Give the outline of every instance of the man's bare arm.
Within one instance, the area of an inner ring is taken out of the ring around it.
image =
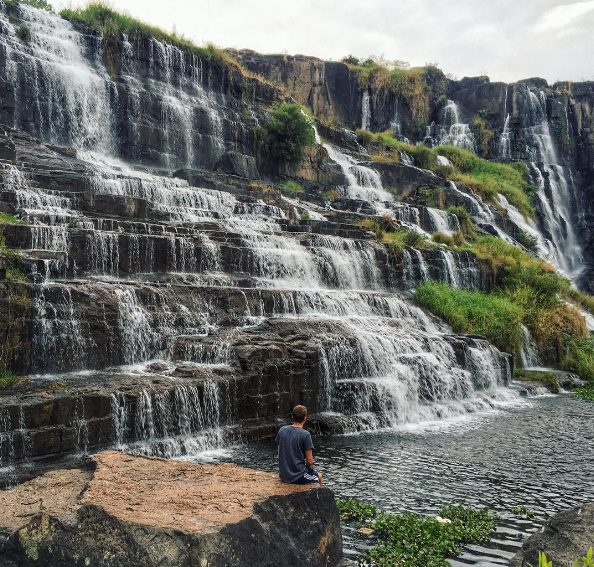
[[[313,451],[310,449],[305,451],[306,463],[309,467],[313,466]]]

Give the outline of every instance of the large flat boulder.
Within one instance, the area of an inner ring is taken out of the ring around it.
[[[0,567],[100,567],[190,567],[218,567],[337,566],[343,556],[339,516],[332,491],[325,488],[285,485],[273,474],[242,468],[231,464],[203,465],[146,457],[135,457],[107,450],[92,457],[90,470],[73,469],[53,471],[6,492],[0,492]]]
[[[575,560],[581,565],[581,560],[586,554],[589,548],[594,546],[594,502],[577,507],[572,508],[555,515],[536,533],[526,540],[521,549],[510,561],[510,567],[526,567],[539,564],[539,552],[545,552],[548,560],[553,562],[554,567],[573,567]]]

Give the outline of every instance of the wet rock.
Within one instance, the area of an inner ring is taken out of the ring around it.
[[[81,567],[91,565],[114,567],[207,565],[211,567],[265,567],[290,566],[330,567],[338,565],[342,557],[342,547],[339,515],[332,492],[325,488],[285,485],[273,474],[240,468],[234,465],[198,465],[152,458],[130,456],[115,452],[104,452],[93,456],[89,470],[65,470],[53,471],[9,491],[0,493],[0,502],[3,513],[0,519],[0,567]]]
[[[558,513],[546,522],[544,526],[535,534],[528,538],[524,543],[521,550],[510,560],[510,567],[526,567],[539,564],[539,552],[545,552],[548,560],[552,562],[555,567],[572,567],[576,559],[581,565],[581,558],[585,556],[589,548],[594,546],[594,503],[590,503]]]
[[[223,154],[216,163],[213,169],[218,172],[229,174],[250,179],[257,179],[259,176],[254,157],[245,155],[234,151]]]

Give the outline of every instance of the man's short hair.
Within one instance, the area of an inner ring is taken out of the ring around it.
[[[307,408],[302,405],[298,405],[293,409],[292,414],[293,421],[298,423],[302,423],[304,422],[307,415]]]

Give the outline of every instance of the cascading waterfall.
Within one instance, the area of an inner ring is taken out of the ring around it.
[[[362,98],[362,109],[361,126],[362,130],[370,130],[371,122],[371,114],[370,95],[368,91],[364,91]]]
[[[434,140],[435,145],[453,145],[467,150],[476,151],[476,145],[474,137],[469,125],[461,122],[459,108],[456,102],[452,100],[448,100],[446,105],[443,109],[441,119],[443,123],[439,125],[433,124],[427,128],[426,138]]]
[[[306,352],[308,368],[318,368],[306,380],[319,380],[319,409],[346,415],[352,429],[383,427],[455,415],[491,407],[515,394],[504,388],[511,375],[508,359],[484,341],[457,337],[391,288],[390,261],[383,246],[367,239],[357,226],[354,239],[316,233],[287,218],[280,207],[244,193],[194,187],[183,179],[138,170],[118,160],[123,150],[113,143],[115,97],[131,118],[126,125],[135,139],[143,136],[143,109],[159,99],[161,112],[162,151],[130,148],[126,158],[172,168],[209,164],[228,147],[228,119],[223,117],[224,96],[208,86],[213,79],[202,60],[155,41],[148,41],[148,75],[137,72],[141,64],[130,40],[125,38],[118,89],[102,65],[100,38],[83,36],[65,20],[22,6],[24,21],[31,23],[34,40],[30,49],[18,43],[11,23],[0,18],[7,32],[0,42],[7,47],[8,74],[16,89],[26,89],[22,73],[37,74],[31,88],[39,137],[46,141],[71,145],[77,149],[80,180],[75,189],[47,187],[39,172],[2,164],[2,186],[14,195],[18,214],[27,220],[32,252],[68,256],[64,271],[49,270],[41,282],[36,283],[33,301],[33,369],[37,380],[55,380],[52,372],[111,384],[112,441],[129,451],[172,457],[224,446],[226,428],[237,425],[237,383],[246,377],[238,360],[253,343],[285,340],[284,329],[297,336],[295,345],[315,344],[315,352]],[[341,196],[367,202],[380,214],[391,214],[414,227],[449,233],[459,229],[457,217],[435,209],[402,205],[383,186],[378,172],[325,143],[330,158],[340,165],[347,181]],[[454,286],[473,289],[475,275],[467,257],[438,248],[430,267],[418,250],[403,250],[403,277],[414,286],[437,272]],[[84,397],[78,394],[68,424],[80,452],[92,448],[93,426]],[[15,439],[26,439],[24,420],[20,437],[8,432],[16,428],[0,416],[0,455],[2,466],[17,454]],[[363,127],[371,127],[371,100],[363,93]],[[25,109],[17,109],[12,124],[22,127]],[[476,216],[493,214],[476,199]],[[262,391],[253,397],[266,397],[266,383],[260,375]],[[41,104],[44,84],[50,92],[46,105]],[[148,79],[151,92],[138,76]]]
[[[546,96],[542,90],[537,96],[528,85],[519,84],[517,99],[522,126],[526,139],[526,152],[531,163],[532,174],[538,188],[537,198],[544,217],[543,222],[546,233],[552,237],[551,247],[557,250],[555,254],[551,251],[548,257],[570,277],[576,277],[581,265],[582,249],[575,231],[574,219],[577,209],[577,204],[574,184],[569,172],[562,166],[551,134],[548,120]]]

